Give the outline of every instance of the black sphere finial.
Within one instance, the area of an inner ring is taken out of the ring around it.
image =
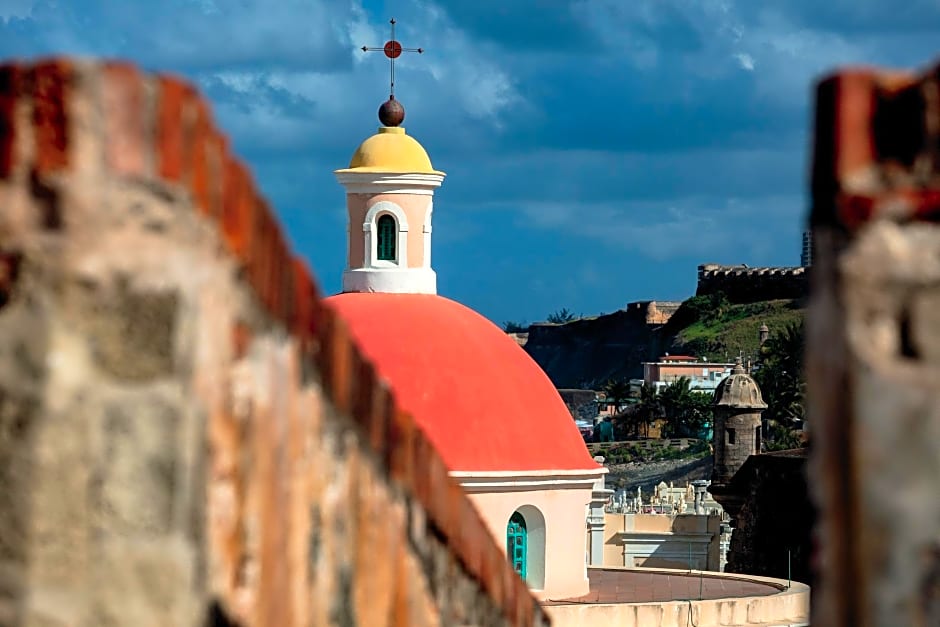
[[[396,127],[401,125],[405,116],[405,111],[403,105],[392,96],[388,100],[379,107],[378,115],[379,119],[382,124],[387,127]]]

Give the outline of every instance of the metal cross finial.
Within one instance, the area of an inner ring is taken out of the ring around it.
[[[395,27],[396,21],[393,17],[390,21],[391,27],[391,39],[385,43],[383,47],[372,47],[364,46],[360,49],[364,52],[371,51],[383,51],[385,55],[390,61],[390,99],[394,99],[395,71],[395,59],[399,57],[402,52],[412,52],[423,53],[423,48],[404,48],[395,38]]]

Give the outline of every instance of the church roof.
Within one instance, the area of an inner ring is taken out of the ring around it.
[[[404,127],[380,127],[377,133],[366,139],[355,151],[348,168],[336,172],[372,172],[442,174],[434,169],[427,153],[418,141],[406,134]]]
[[[343,293],[325,300],[346,321],[365,354],[371,358],[380,374],[389,381],[402,407],[411,413],[453,471],[514,471],[597,470],[599,466],[590,456],[568,409],[547,376],[520,346],[489,320],[463,305],[443,297],[427,294]]]

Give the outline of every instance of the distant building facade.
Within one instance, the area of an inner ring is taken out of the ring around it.
[[[801,262],[801,267],[809,267],[813,264],[814,242],[812,235],[812,231],[807,230],[803,232],[802,237]]]
[[[691,356],[672,356],[668,354],[660,357],[656,362],[643,362],[644,375],[643,380],[635,383],[644,383],[652,385],[659,391],[680,378],[685,377],[690,380],[690,389],[706,392],[714,392],[719,382],[724,378],[729,375],[734,364],[732,363],[701,361]]]
[[[606,536],[604,544],[603,566],[612,566],[689,569],[719,571],[721,566],[720,552],[721,546],[721,517],[713,515],[680,514],[676,516],[656,514],[628,514],[607,513],[606,518]]]

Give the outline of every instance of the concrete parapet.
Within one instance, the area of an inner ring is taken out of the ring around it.
[[[594,627],[685,627],[690,624],[699,627],[737,627],[779,625],[797,626],[809,624],[810,588],[804,584],[782,580],[770,578],[684,570],[635,568],[625,568],[617,570],[680,577],[706,577],[713,580],[737,581],[766,584],[772,588],[766,595],[702,599],[675,599],[646,602],[612,603],[593,603],[586,600],[575,603],[560,603],[545,607],[555,627],[573,627],[577,625],[590,625]]]

